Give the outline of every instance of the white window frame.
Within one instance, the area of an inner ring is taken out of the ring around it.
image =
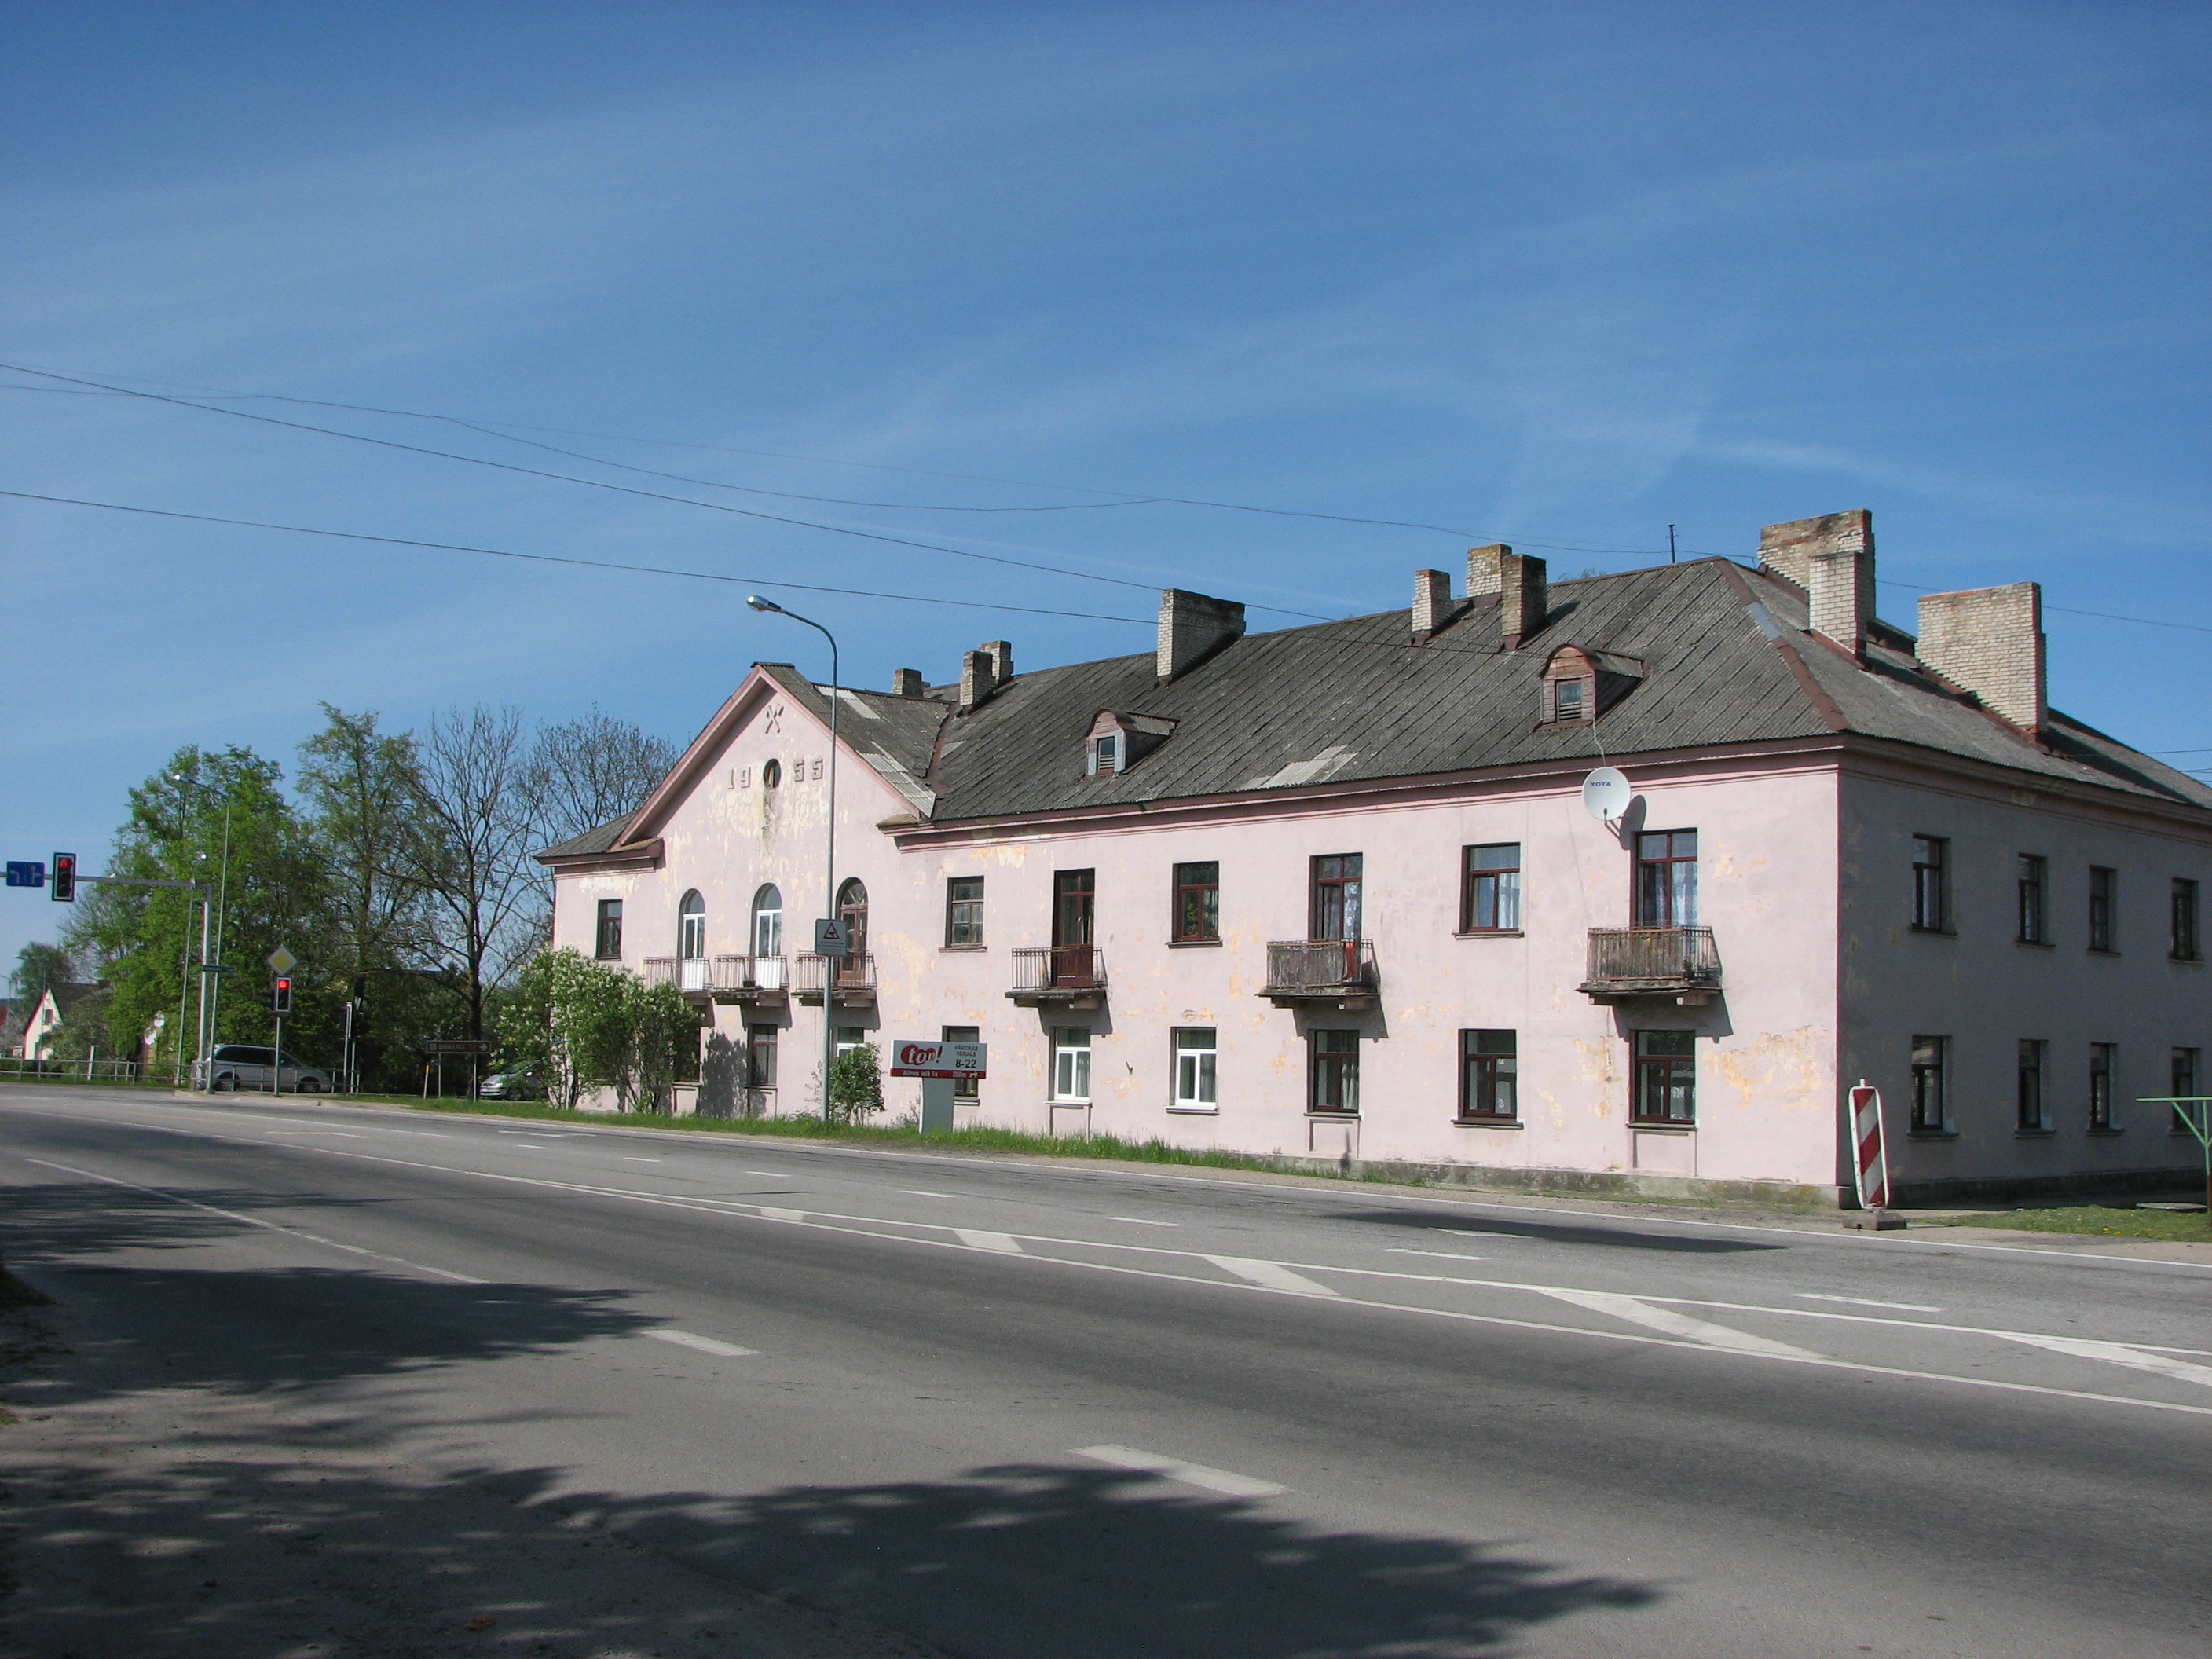
[[[1088,1103],[1091,1100],[1092,1031],[1087,1027],[1054,1027],[1052,1038],[1052,1100],[1066,1103]]]
[[[1218,1027],[1177,1027],[1171,1030],[1171,1103],[1168,1109],[1174,1112],[1211,1115],[1218,1113]],[[1202,1034],[1209,1040],[1202,1045],[1186,1045],[1183,1038]]]

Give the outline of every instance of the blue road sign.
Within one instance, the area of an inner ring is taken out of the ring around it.
[[[46,884],[46,866],[43,862],[9,860],[6,864],[5,885],[9,887],[23,887],[43,888]]]

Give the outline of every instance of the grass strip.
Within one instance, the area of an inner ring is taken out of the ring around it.
[[[2099,1237],[2116,1237],[2192,1243],[2212,1243],[2212,1217],[2201,1213],[2176,1212],[2102,1206],[2027,1209],[1948,1218],[1937,1224]]]
[[[959,1128],[924,1136],[915,1126],[831,1124],[811,1116],[732,1118],[571,1111],[538,1103],[357,1096],[331,1098],[398,1105],[411,1110],[485,1115],[684,1133],[734,1134],[765,1139],[790,1139],[890,1146],[1012,1152],[1039,1156],[1323,1175],[1389,1185],[1383,1176],[1357,1170],[1346,1173],[1328,1161],[1283,1158],[1176,1146],[1158,1139],[1135,1142],[1109,1135],[1052,1137],[988,1127]]]

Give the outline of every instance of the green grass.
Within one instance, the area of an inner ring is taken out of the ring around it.
[[[665,1132],[826,1140],[865,1145],[1000,1152],[1050,1157],[1090,1158],[1256,1170],[1334,1174],[1334,1165],[1175,1146],[1158,1139],[1138,1142],[1110,1136],[1050,1137],[987,1127],[968,1127],[923,1136],[915,1127],[827,1124],[818,1118],[802,1116],[741,1119],[569,1111],[542,1103],[393,1097],[387,1102],[414,1110],[473,1114]],[[1349,1178],[1377,1181],[1379,1176],[1359,1175]],[[368,1101],[370,1096],[331,1098]]]
[[[2057,1233],[2096,1237],[2115,1237],[2212,1243],[2212,1218],[2203,1213],[2182,1213],[2106,1206],[2075,1206],[2019,1210],[1946,1218],[1941,1224]]]

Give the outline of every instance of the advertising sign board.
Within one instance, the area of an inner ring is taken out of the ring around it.
[[[979,1079],[986,1075],[987,1044],[931,1041],[900,1041],[894,1045],[890,1076],[957,1080]]]

